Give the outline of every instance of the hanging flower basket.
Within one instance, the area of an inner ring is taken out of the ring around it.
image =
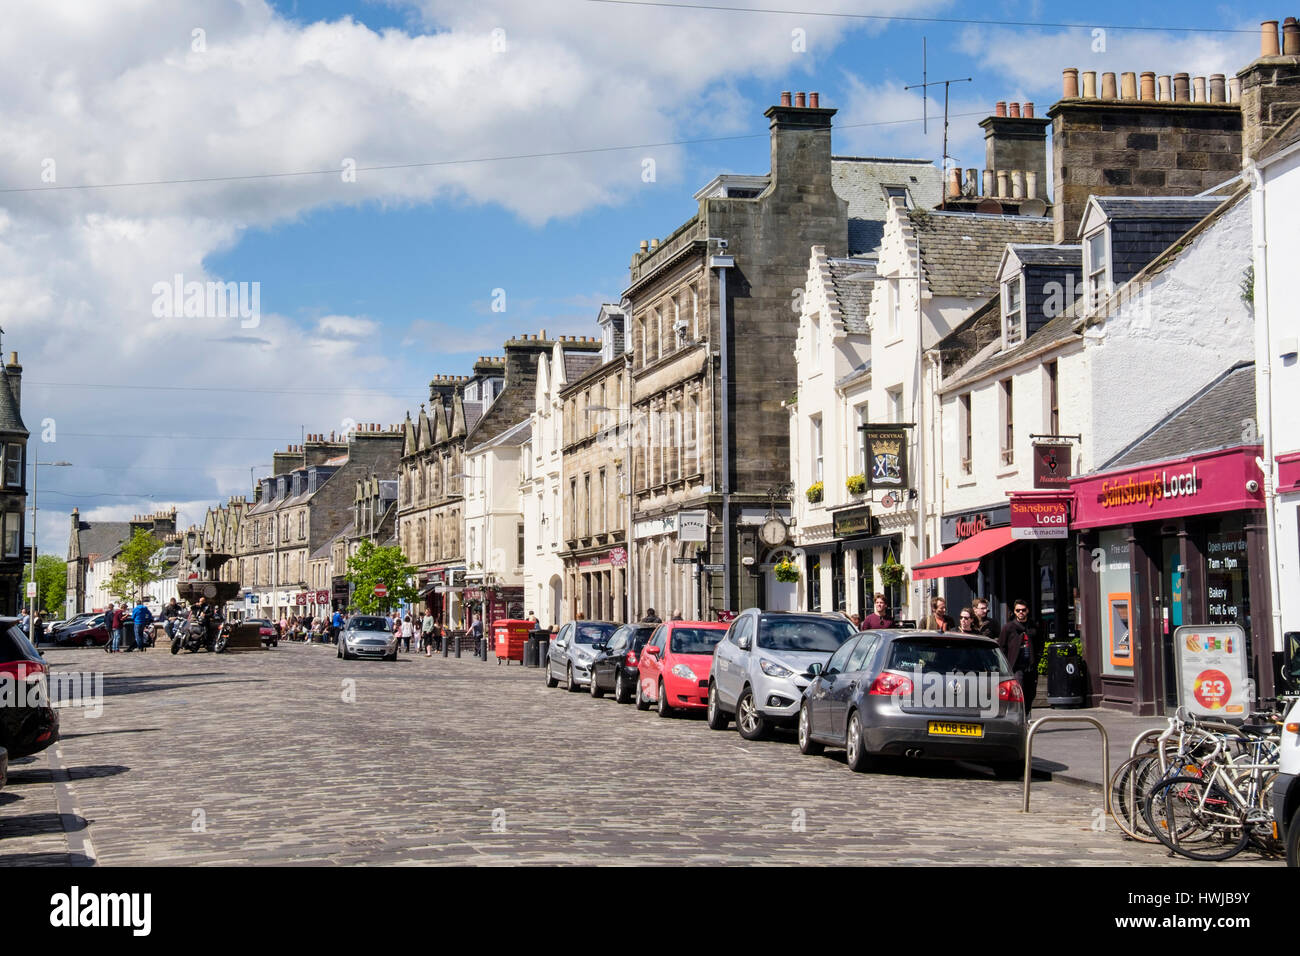
[[[849,493],[853,495],[860,495],[864,493],[866,488],[865,474],[859,473],[860,474],[850,475],[846,480],[846,487]]]
[[[806,492],[807,500],[811,503],[818,503],[823,500],[824,486],[823,482],[819,481],[809,486]]]
[[[794,583],[799,580],[800,574],[798,566],[788,557],[783,557],[774,565],[774,575],[777,581],[783,583]]]
[[[886,588],[895,588],[900,587],[908,580],[904,567],[897,562],[891,552],[886,557],[885,561],[879,566],[878,570],[882,584]]]

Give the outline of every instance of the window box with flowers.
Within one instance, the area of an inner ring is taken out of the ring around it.
[[[824,484],[821,480],[811,485],[806,491],[806,497],[809,502],[814,504],[819,503],[823,500],[824,488]]]
[[[774,576],[777,581],[783,583],[794,583],[799,580],[800,574],[798,566],[788,557],[782,557],[774,566]]]
[[[850,475],[846,480],[846,487],[849,493],[856,496],[864,494],[866,489],[865,473]]]

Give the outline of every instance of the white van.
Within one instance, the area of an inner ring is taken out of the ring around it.
[[[1275,780],[1273,796],[1278,837],[1284,841],[1287,851],[1287,863],[1290,868],[1300,866],[1300,701],[1296,701],[1286,717],[1282,733],[1279,771]]]

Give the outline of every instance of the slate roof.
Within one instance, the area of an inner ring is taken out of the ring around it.
[[[848,202],[848,248],[850,255],[863,255],[875,251],[881,244],[888,207],[884,186],[902,186],[908,189],[913,205],[918,208],[931,208],[942,200],[942,174],[932,161],[920,159],[892,159],[868,157],[838,157],[832,156],[832,187],[836,195]]]
[[[1222,197],[1130,197],[1092,196],[1110,220],[1135,220],[1186,219],[1198,221],[1213,212],[1223,201]]]
[[[1130,467],[1243,445],[1241,422],[1256,415],[1256,378],[1254,362],[1239,362],[1223,373],[1159,422],[1149,431],[1098,468],[1098,472],[1120,467]]]
[[[468,434],[482,418],[485,410],[481,402],[472,402],[470,403],[464,403],[462,407],[464,416],[466,432]]]
[[[121,542],[131,537],[131,522],[123,521],[87,522],[80,520],[78,528],[78,535],[80,554],[83,558],[88,558],[92,555],[107,555],[115,551]]]
[[[840,304],[841,316],[847,332],[855,334],[869,333],[868,319],[876,275],[875,262],[867,260],[839,259],[828,259],[827,263],[833,287]]]
[[[566,382],[573,382],[601,363],[602,359],[599,352],[573,351],[564,350],[563,354]]]
[[[1053,235],[1053,221],[1046,218],[913,210],[909,216],[918,235],[924,271],[932,294],[936,296],[983,299],[998,293],[997,274],[1007,244],[1051,244]]]
[[[30,435],[20,416],[19,402],[15,400],[8,373],[0,367],[0,432],[13,434]]]
[[[531,419],[526,419],[508,428],[496,436],[469,449],[471,453],[490,447],[512,447],[521,445],[531,438]]]
[[[1043,265],[1082,267],[1082,246],[1078,244],[1068,245],[1031,245],[1013,244],[1012,250],[1022,266]]]

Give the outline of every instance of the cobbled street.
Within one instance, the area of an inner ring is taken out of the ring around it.
[[[396,663],[337,660],[331,647],[284,645],[264,653],[107,655],[98,650],[49,650],[54,670],[103,670],[104,701],[100,717],[64,707],[60,745],[11,767],[9,786],[0,791],[0,864],[188,865],[193,864],[680,864],[736,863],[1197,865],[1169,858],[1160,848],[1125,841],[1114,826],[1093,830],[1100,795],[1077,785],[1035,782],[1032,814],[1020,814],[1020,784],[997,781],[977,765],[904,765],[860,777],[849,772],[840,753],[818,758],[800,756],[790,734],[762,743],[746,743],[733,731],[711,733],[699,717],[662,718],[609,700],[544,687],[541,671],[478,661],[404,656]],[[1258,863],[1248,851],[1237,862]]]

